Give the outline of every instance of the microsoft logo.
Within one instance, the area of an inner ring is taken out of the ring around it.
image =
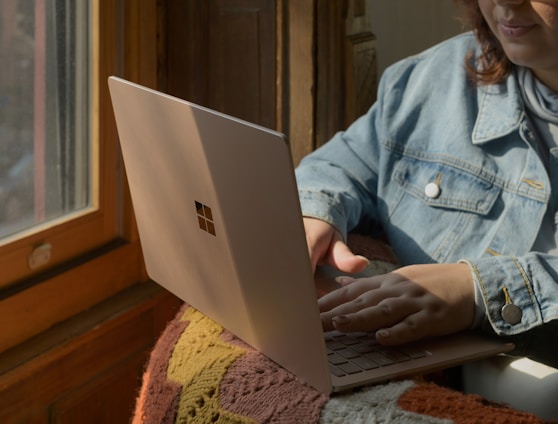
[[[199,226],[200,229],[214,236],[216,235],[215,230],[215,226],[213,220],[211,208],[195,200],[195,206],[197,214]]]

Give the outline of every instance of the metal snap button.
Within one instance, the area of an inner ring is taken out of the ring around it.
[[[438,184],[434,183],[428,183],[425,187],[424,191],[426,196],[433,199],[439,197],[441,190]]]
[[[521,322],[522,316],[522,310],[517,306],[513,304],[508,303],[503,306],[501,310],[501,315],[503,319],[511,325],[515,325]]]

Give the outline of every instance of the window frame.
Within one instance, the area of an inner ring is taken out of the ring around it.
[[[93,171],[95,210],[75,213],[67,222],[46,224],[33,232],[0,245],[0,267],[3,271],[0,277],[0,326],[2,333],[0,340],[0,353],[136,283],[147,280],[137,231],[124,173],[107,83],[108,76],[117,75],[156,88],[157,84],[159,6],[156,0],[146,0],[140,8],[133,0],[93,0],[92,12],[93,50],[92,90],[93,102],[92,136],[94,141],[93,157],[97,158]],[[27,260],[34,249],[46,243],[52,246],[51,260],[45,267],[32,271],[28,269]]]

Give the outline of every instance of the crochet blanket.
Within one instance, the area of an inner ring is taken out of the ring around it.
[[[143,383],[137,401],[132,423],[164,424],[179,423],[310,423],[330,424],[347,423],[422,423],[426,424],[477,423],[543,423],[539,418],[484,399],[478,396],[464,394],[419,378],[399,381],[364,388],[340,395],[327,396],[317,391],[246,344],[216,323],[188,305],[184,305],[174,320],[170,322],[154,348],[143,376]],[[394,266],[388,250],[376,249],[366,252],[353,246],[353,250],[373,258],[374,273],[386,272]]]

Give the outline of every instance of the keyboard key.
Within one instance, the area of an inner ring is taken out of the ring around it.
[[[346,347],[346,345],[336,340],[332,340],[327,342],[327,347],[332,350],[336,351],[341,349],[345,349]]]
[[[333,365],[338,365],[342,363],[347,363],[348,361],[347,359],[335,353],[334,354],[328,355],[328,362]]]
[[[348,362],[348,363],[338,365],[338,369],[339,368],[347,374],[354,374],[358,373],[363,372],[363,369],[352,363]]]
[[[342,370],[335,366],[330,364],[329,366],[330,374],[334,375],[338,377],[342,377],[346,375],[346,373]]]
[[[361,341],[357,339],[352,337],[347,336],[342,338],[336,339],[340,342],[347,346],[357,345],[357,344],[361,343]]]
[[[382,353],[378,352],[372,352],[364,355],[364,357],[365,357],[375,362],[380,366],[385,366],[394,364],[393,360],[383,355]]]
[[[427,356],[428,352],[422,349],[413,347],[402,347],[401,350],[403,352],[411,358],[414,359],[423,358]]]
[[[398,363],[407,361],[411,359],[409,356],[403,353],[396,350],[387,350],[387,351],[380,352],[386,357],[393,361],[394,363]]]
[[[380,366],[376,363],[367,358],[361,356],[351,360],[351,362],[358,366],[364,370],[369,370],[374,369],[379,367]]]
[[[358,344],[360,345],[351,346],[351,350],[352,349],[362,354],[369,353],[375,351],[377,348],[377,344],[374,344],[367,342],[363,343]]]
[[[325,334],[326,340],[332,340],[334,339],[346,337],[347,333],[343,333],[337,330],[333,330],[326,333]]]
[[[336,351],[336,353],[343,357],[348,359],[355,358],[361,356],[361,354],[351,349],[347,348],[346,348],[344,349],[343,349]]]
[[[351,333],[347,333],[351,336],[350,337],[357,339],[366,338],[374,338],[374,334],[373,333],[359,332],[355,332]]]

